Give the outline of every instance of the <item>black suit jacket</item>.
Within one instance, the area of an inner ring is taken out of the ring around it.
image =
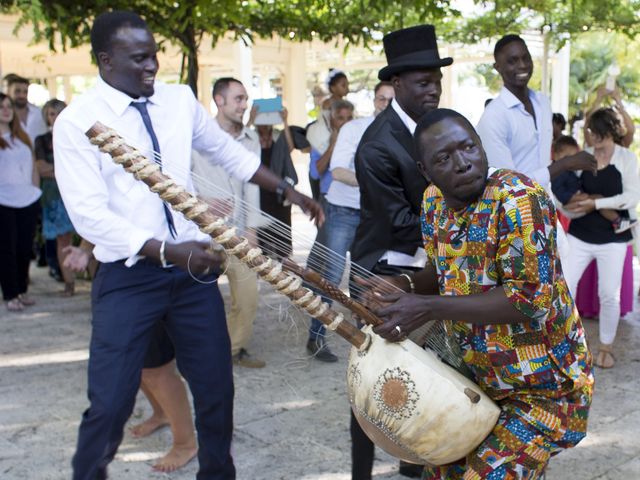
[[[374,121],[365,132],[359,144],[355,159],[355,169],[360,191],[360,221],[351,251],[353,261],[370,270],[388,249],[412,255],[422,246],[420,223],[421,201],[427,182],[417,169],[412,135],[390,104]]]

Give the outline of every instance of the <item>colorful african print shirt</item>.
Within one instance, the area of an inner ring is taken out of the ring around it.
[[[436,268],[441,295],[468,295],[481,293],[496,288],[503,288],[511,304],[529,319],[524,323],[480,325],[463,322],[446,322],[462,349],[465,363],[470,367],[479,385],[496,401],[516,397],[531,396],[557,399],[572,393],[585,394],[590,398],[593,382],[591,371],[591,357],[586,344],[584,330],[561,270],[556,248],[556,213],[552,202],[542,187],[525,176],[508,170],[498,170],[490,174],[482,197],[464,209],[456,210],[448,208],[441,192],[433,184],[424,192],[422,230],[427,256]]]

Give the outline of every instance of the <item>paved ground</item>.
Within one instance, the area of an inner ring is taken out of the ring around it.
[[[350,476],[350,446],[348,430],[348,404],[345,394],[345,368],[348,351],[346,342],[333,336],[331,343],[341,362],[328,365],[309,360],[304,353],[307,320],[292,310],[263,283],[259,316],[251,350],[269,364],[262,370],[238,369],[234,374],[236,387],[234,453],[239,479],[268,480],[348,480]],[[48,480],[70,478],[70,459],[74,449],[77,428],[81,413],[87,406],[85,376],[89,332],[89,283],[80,282],[78,296],[67,299],[56,294],[62,288],[48,277],[44,269],[33,268],[33,292],[39,304],[20,314],[10,314],[0,307],[0,478]],[[619,326],[618,366],[614,370],[597,372],[597,389],[590,419],[589,435],[576,449],[563,453],[552,461],[547,478],[551,480],[599,480],[640,479],[640,377],[639,373],[640,316],[631,313]],[[197,466],[195,461],[179,472],[170,475],[153,473],[149,466],[171,444],[170,432],[166,429],[140,441],[127,435],[110,470],[113,479],[194,479]],[[395,473],[396,461],[379,450],[374,472],[377,479],[402,479]],[[144,418],[151,411],[143,397],[139,397],[131,423]],[[587,321],[589,334],[594,335],[595,322]]]

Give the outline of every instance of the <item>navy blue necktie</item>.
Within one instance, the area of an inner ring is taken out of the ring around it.
[[[158,140],[153,128],[150,116],[149,115],[147,107],[147,101],[143,102],[131,102],[131,106],[135,108],[140,113],[145,127],[151,139],[153,148],[153,157],[156,163],[161,165],[160,148]],[[167,204],[163,202],[163,206],[170,233],[173,238],[176,238],[177,233],[171,212]]]

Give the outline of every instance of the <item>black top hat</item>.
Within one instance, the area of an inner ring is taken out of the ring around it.
[[[384,48],[388,65],[379,71],[378,78],[383,81],[387,81],[394,75],[403,71],[436,68],[451,65],[454,60],[450,57],[440,59],[438,51],[434,25],[420,25],[388,33],[383,39]]]

